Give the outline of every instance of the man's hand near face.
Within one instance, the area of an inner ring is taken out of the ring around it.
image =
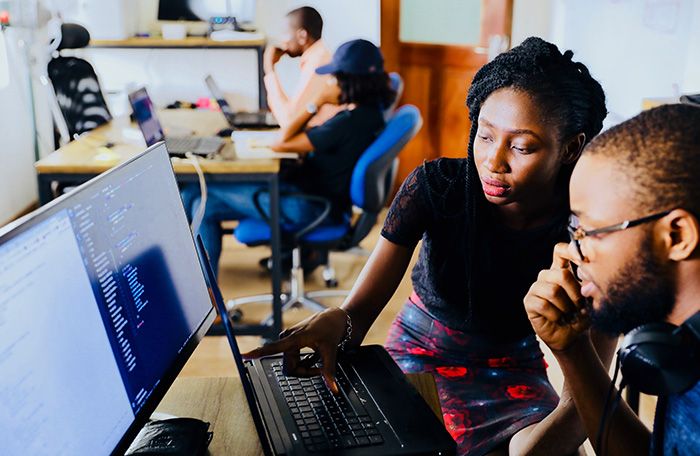
[[[286,50],[281,48],[277,46],[267,46],[264,52],[263,59],[263,69],[265,74],[268,74],[274,71],[274,67],[276,63],[280,60],[282,56],[286,54]]]
[[[623,400],[612,416],[608,418],[607,437],[602,444],[604,449],[598,448],[596,440],[601,420],[605,412],[605,402],[611,382],[607,367],[616,339],[597,334],[589,335],[589,312],[580,291],[580,286],[569,266],[574,262],[566,244],[560,243],[555,246],[552,267],[541,272],[524,299],[525,309],[535,332],[552,350],[564,374],[566,388],[573,399],[581,421],[596,452],[614,455],[636,455],[648,453],[650,433]]]
[[[539,337],[554,351],[566,350],[575,341],[581,337],[588,337],[589,321],[584,299],[580,291],[580,286],[569,266],[572,261],[568,251],[568,244],[560,243],[555,246],[553,261],[550,269],[541,271],[536,282],[532,285],[524,300],[526,312],[533,328]]]

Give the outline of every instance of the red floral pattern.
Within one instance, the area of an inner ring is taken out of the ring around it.
[[[447,367],[435,367],[437,372],[444,377],[449,378],[464,377],[467,373],[467,368],[460,366],[449,366]]]
[[[506,391],[508,396],[513,399],[532,399],[537,398],[539,394],[531,387],[527,385],[511,385],[506,387]]]
[[[496,348],[493,343],[476,335],[454,330],[431,318],[415,299],[415,294],[391,327],[385,347],[404,372],[432,372],[436,382],[446,428],[458,445],[458,455],[486,454],[511,439],[514,429],[519,429],[542,420],[557,406],[558,398],[547,378],[542,355],[535,337],[508,345],[503,343]]]

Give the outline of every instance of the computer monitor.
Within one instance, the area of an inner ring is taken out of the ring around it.
[[[165,139],[165,135],[162,127],[157,117],[156,111],[153,103],[145,88],[141,88],[129,93],[128,96],[136,122],[141,130],[147,145],[150,146]]]
[[[212,323],[215,314],[165,146],[158,144],[130,161],[94,179],[17,222],[0,230],[0,430],[0,455],[38,454],[97,455],[123,453],[164,395],[201,338]]]
[[[208,21],[213,17],[236,17],[238,22],[252,22],[255,17],[256,0],[159,0],[158,15],[158,20]]]

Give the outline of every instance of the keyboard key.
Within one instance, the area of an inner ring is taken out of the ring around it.
[[[355,438],[351,435],[345,435],[341,436],[341,444],[342,442],[344,448],[348,448],[356,446],[356,442]]]
[[[356,436],[357,444],[361,446],[368,445],[370,444],[370,440],[366,437],[364,437],[358,436],[357,438]]]
[[[368,437],[371,444],[379,444],[383,443],[383,440],[381,436],[377,434],[378,435],[371,435]]]

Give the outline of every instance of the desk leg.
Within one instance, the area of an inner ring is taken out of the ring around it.
[[[281,277],[281,250],[280,215],[280,202],[279,179],[277,173],[270,179],[270,199],[271,241],[272,273],[272,297],[273,295],[272,308],[273,322],[270,337],[272,339],[277,339],[282,329]]]
[[[268,110],[267,97],[264,81],[264,76],[263,57],[265,46],[258,46],[257,49],[258,71],[259,98],[259,110],[263,111]]]
[[[49,202],[53,199],[53,194],[51,186],[52,180],[44,175],[38,174],[37,178],[38,180],[38,192],[39,204],[43,205]]]

